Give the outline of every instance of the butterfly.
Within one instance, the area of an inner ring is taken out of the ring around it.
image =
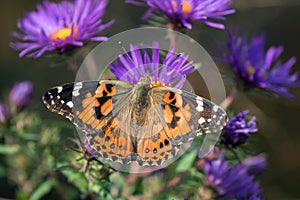
[[[117,80],[105,80],[80,82],[65,84],[48,90],[43,97],[43,101],[49,110],[59,114],[67,118],[83,131],[91,147],[98,152],[100,157],[108,160],[126,164],[133,162],[137,162],[140,166],[159,166],[166,161],[178,156],[181,148],[187,143],[193,140],[198,135],[220,132],[225,125],[227,120],[226,112],[219,106],[208,100],[192,93],[153,82],[149,76],[145,75],[137,84],[133,84]]]

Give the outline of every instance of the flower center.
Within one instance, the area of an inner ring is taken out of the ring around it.
[[[248,66],[247,68],[247,72],[248,76],[251,76],[254,72],[255,71],[253,66]]]
[[[78,27],[75,23],[75,25],[70,24],[70,25],[67,26],[69,27],[65,27],[61,29],[56,31],[52,34],[50,36],[51,39],[55,40],[59,39],[60,40],[64,40],[68,37],[72,36],[72,38],[76,38],[78,31]]]
[[[155,82],[154,77],[150,77],[151,83],[152,88],[161,86],[165,86],[164,85],[161,81],[156,81]]]
[[[192,9],[192,7],[189,1],[187,0],[183,0],[181,1],[182,7],[182,13],[185,14],[190,13]],[[172,1],[172,5],[174,9],[177,9],[177,1]]]

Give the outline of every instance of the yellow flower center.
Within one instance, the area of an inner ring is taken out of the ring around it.
[[[254,67],[252,66],[248,66],[247,70],[247,74],[250,76],[254,73]]]
[[[154,78],[152,77],[149,79],[151,80],[151,84],[152,88],[161,86],[165,86],[164,85],[162,82],[158,81],[154,81]]]
[[[73,27],[72,24],[71,24],[67,27],[65,27],[59,30],[57,30],[52,34],[50,36],[51,39],[55,40],[59,39],[60,40],[65,40],[66,38],[71,36],[72,33],[72,38],[76,38],[78,31],[78,26],[75,24]],[[72,29],[73,28],[73,31]]]
[[[187,0],[183,0],[181,1],[182,7],[182,12],[183,14],[187,14],[187,13],[191,12],[192,8],[192,7],[189,1]],[[172,5],[174,9],[177,9],[177,1],[172,1]]]

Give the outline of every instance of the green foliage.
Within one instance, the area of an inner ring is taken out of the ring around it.
[[[42,199],[45,195],[49,193],[54,185],[54,181],[50,179],[45,181],[39,185],[38,186],[33,192],[30,196],[30,200],[35,200]]]
[[[197,151],[190,151],[192,152],[187,152],[185,157],[184,155],[176,167],[176,173],[180,173],[188,170],[191,168],[192,168],[192,166],[197,156]]]
[[[201,160],[197,158],[197,147],[203,143],[203,139],[197,139],[184,155],[165,169],[155,172],[138,175],[117,172],[103,165],[99,161],[93,160],[85,160],[81,141],[73,139],[71,143],[67,145],[65,128],[69,132],[74,131],[62,123],[50,122],[44,123],[39,115],[25,110],[12,118],[6,126],[1,126],[0,163],[0,178],[8,178],[11,185],[17,188],[15,192],[15,197],[19,200],[28,199],[33,200],[54,198],[75,199],[79,196],[84,199],[90,198],[111,200],[116,199],[181,199],[188,197],[192,199],[202,198],[213,195],[206,188],[206,182],[203,173]],[[249,153],[247,147],[243,147],[243,151],[227,150],[227,160],[233,163],[246,157]],[[71,150],[71,148],[76,149],[76,151]]]

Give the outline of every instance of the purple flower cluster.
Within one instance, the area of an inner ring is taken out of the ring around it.
[[[230,33],[228,35],[228,40],[227,44],[228,52],[225,56],[225,59],[231,67],[238,77],[244,81],[246,85],[253,85],[273,94],[280,94],[288,98],[294,98],[287,90],[288,87],[296,87],[300,86],[300,82],[298,78],[298,73],[291,73],[291,70],[296,61],[294,57],[290,58],[287,62],[283,63],[277,60],[283,51],[283,46],[275,47],[270,47],[265,53],[265,38],[262,36],[254,36],[250,41],[244,36],[234,35]]]
[[[9,107],[7,105],[0,103],[0,124],[1,124],[5,123],[8,118],[9,118],[10,114]]]
[[[32,83],[29,81],[21,81],[23,82],[18,82],[14,84],[9,94],[9,100],[8,104],[6,104],[0,103],[0,124],[2,124],[6,122],[14,112],[22,110],[24,107],[28,105],[32,97],[33,87]]]
[[[231,0],[166,0],[162,1],[154,0],[126,0],[127,3],[129,3],[140,6],[146,6],[150,8],[145,14],[143,18],[146,20],[153,11],[158,11],[167,17],[170,23],[171,23],[176,27],[184,27],[192,30],[192,21],[199,21],[207,25],[215,28],[224,29],[224,25],[215,20],[225,20],[225,16],[234,13],[235,11],[231,6]]]
[[[27,105],[30,101],[32,97],[33,87],[32,83],[29,81],[24,81],[22,82],[18,82],[13,85],[13,87],[10,92],[9,97],[9,101],[10,105],[13,105],[18,107],[21,108]]]
[[[247,118],[247,114],[250,112],[247,110],[244,111],[238,114],[231,119],[229,121],[222,131],[221,139],[221,143],[228,147],[235,147],[246,142],[246,141],[251,134],[257,132],[258,130],[256,127],[256,118],[252,117],[248,122]]]
[[[65,0],[59,3],[54,3],[44,0],[43,3],[37,6],[37,10],[26,14],[26,16],[18,21],[18,27],[22,33],[15,32],[14,36],[19,39],[12,42],[12,47],[21,51],[19,55],[21,57],[26,55],[29,57],[39,57],[47,51],[59,50],[63,52],[68,48],[72,46],[83,46],[83,41],[103,41],[107,39],[107,37],[97,36],[99,32],[111,25],[113,21],[102,25],[102,18],[104,14],[107,3],[107,0],[76,0],[72,2]]]
[[[194,69],[193,62],[188,62],[188,56],[183,54],[179,54],[175,52],[172,48],[168,51],[166,57],[161,57],[159,51],[159,46],[157,42],[153,42],[153,45],[151,49],[151,56],[147,51],[143,44],[140,49],[137,45],[130,44],[130,51],[124,55],[120,55],[118,59],[113,63],[111,63],[111,70],[117,79],[135,84],[146,74],[148,74],[154,84],[160,84],[174,87],[179,89],[183,86],[186,79],[186,75]]]
[[[267,164],[266,160],[267,158],[266,154],[264,153],[262,153],[256,156],[249,157],[244,160],[243,160],[242,164],[247,167],[249,175],[250,174],[256,175],[260,173],[266,168]]]
[[[225,199],[255,199],[259,199],[260,195],[260,188],[258,184],[254,181],[255,177],[253,174],[249,173],[250,170],[249,165],[240,164],[236,164],[230,167],[227,161],[222,158],[221,159],[211,160],[207,161],[204,166],[204,171],[207,181],[208,186],[212,188],[217,194]],[[262,166],[254,161],[251,164],[251,168],[256,167],[256,165]]]

